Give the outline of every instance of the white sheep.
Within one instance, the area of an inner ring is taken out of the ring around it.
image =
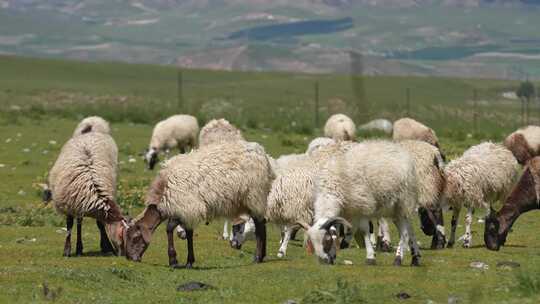
[[[394,264],[400,266],[408,241],[411,247],[412,257],[412,265],[419,265],[420,253],[409,219],[416,206],[417,196],[417,185],[414,162],[409,153],[397,144],[386,141],[366,141],[355,145],[343,154],[334,156],[323,167],[316,179],[316,192],[314,224],[310,227],[307,223],[299,222],[307,231],[308,236],[315,252],[321,262],[332,263],[336,260],[336,244],[337,232],[334,226],[339,223],[347,226],[356,231],[355,237],[358,243],[361,239],[358,232],[363,232],[367,255],[367,264],[375,264],[375,253],[369,235],[369,218],[379,218],[383,216],[389,216],[393,219],[400,233],[400,241],[396,253]]]
[[[87,216],[95,218],[101,233],[101,248],[103,252],[109,252],[115,248],[119,253],[123,255],[123,248],[122,236],[124,227],[126,223],[123,218],[121,210],[115,202],[117,173],[117,147],[113,139],[107,134],[96,132],[92,132],[72,137],[63,147],[58,158],[49,173],[48,182],[55,208],[60,213],[66,215],[67,221],[67,234],[64,251],[64,256],[71,256],[71,234],[74,218],[77,218],[77,237],[76,254],[81,256],[83,248],[81,236],[82,230],[82,219]]]
[[[158,160],[158,154],[164,150],[168,155],[170,149],[177,148],[179,149],[180,153],[184,153],[197,147],[197,142],[199,130],[199,126],[196,118],[189,115],[174,115],[156,124],[153,130],[150,142],[149,147],[144,156],[144,160],[148,163],[148,168],[152,171]]]
[[[205,124],[201,130],[199,136],[199,143],[200,147],[204,147],[212,144],[228,142],[233,142],[241,140],[245,140],[240,130],[235,126],[225,119],[221,118],[222,119],[214,119]],[[229,233],[228,225],[229,227],[229,220],[225,220],[224,223],[223,232],[222,236],[224,240],[229,240],[229,236],[231,242],[234,242],[233,237],[234,233]],[[181,234],[182,229],[179,225],[178,229],[178,233]],[[231,243],[235,248],[239,248],[236,244]],[[252,230],[246,229],[246,232]],[[273,158],[271,161],[273,162]]]
[[[446,186],[444,192],[444,198],[449,205],[453,208],[451,235],[448,243],[448,247],[452,247],[455,241],[455,232],[460,211],[463,206],[468,209],[465,220],[466,227],[465,234],[462,238],[464,242],[463,247],[469,248],[472,243],[472,237],[471,228],[473,213],[475,208],[482,208],[489,212],[489,208],[492,203],[498,200],[503,199],[510,190],[517,176],[517,162],[511,152],[502,145],[489,142],[487,142],[474,146],[465,151],[461,157],[450,162],[445,168]]]
[[[217,143],[238,141],[239,140],[244,140],[241,131],[225,119],[214,119],[207,123],[201,130],[199,137],[199,144],[201,147]]]
[[[402,118],[394,122],[393,129],[393,139],[396,140],[418,140],[426,142],[438,148],[439,148],[439,142],[435,132],[430,128],[419,122],[413,119],[409,118]]]
[[[511,134],[505,139],[504,144],[513,154],[517,160],[521,165],[525,165],[527,161],[536,156],[540,155],[540,126],[528,126],[523,128],[519,129]]]
[[[278,253],[278,257],[285,256],[289,240],[297,222],[301,222],[312,224],[314,211],[313,207],[315,187],[314,180],[322,165],[330,158],[340,153],[343,153],[352,147],[353,142],[336,142],[332,140],[331,144],[321,146],[310,155],[306,155],[296,158],[295,162],[291,163],[286,167],[281,167],[278,175],[272,184],[272,187],[268,197],[268,203],[266,215],[266,219],[271,222],[284,226],[283,235]]]
[[[343,114],[333,114],[327,121],[324,128],[324,135],[335,140],[347,140],[354,141],[356,136],[356,127],[352,119],[347,116]]]
[[[429,235],[433,235],[432,244],[432,249],[437,249],[444,248],[445,242],[445,236],[442,215],[441,202],[445,185],[444,168],[444,163],[440,150],[428,143],[422,141],[412,140],[404,140],[397,143],[411,154],[415,165],[415,169],[418,183],[418,196],[417,207],[420,213],[423,231]]]
[[[169,219],[167,230],[169,245],[168,249],[170,266],[177,266],[177,261],[173,241],[173,231],[177,225],[182,225],[186,231],[188,250],[187,267],[191,268],[195,259],[193,251],[193,231],[200,222],[207,222],[219,217],[234,218],[246,213],[253,217],[256,228],[257,247],[255,262],[262,262],[266,253],[266,230],[264,218],[266,207],[266,199],[270,190],[271,183],[275,176],[263,147],[258,144],[241,141],[209,145],[187,154],[175,156],[165,164],[165,175],[156,179],[150,192],[154,193],[150,198],[144,211],[135,222],[131,224],[126,233],[127,259],[140,260],[150,241],[151,235],[163,220]]]
[[[84,134],[90,132],[98,132],[106,134],[110,134],[110,127],[108,122],[102,118],[98,116],[91,116],[83,119],[78,125],[73,133],[73,137]]]

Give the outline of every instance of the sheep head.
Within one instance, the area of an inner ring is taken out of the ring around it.
[[[486,217],[485,222],[484,241],[487,248],[491,250],[498,251],[501,245],[499,234],[500,223],[498,219],[494,210],[491,210],[490,214]]]
[[[147,164],[149,170],[153,170],[155,166],[158,162],[159,161],[158,156],[158,149],[157,149],[153,147],[145,151],[144,156],[144,160]]]
[[[348,221],[340,217],[332,217],[330,218],[322,218],[318,220],[311,226],[301,222],[296,223],[306,230],[308,238],[308,242],[310,242],[314,252],[318,256],[319,262],[327,264],[334,264],[337,255],[338,241],[338,229],[335,227],[339,224],[346,226],[350,229],[352,226]]]
[[[127,260],[141,261],[143,255],[150,243],[152,234],[156,227],[161,223],[161,219],[159,211],[157,209],[156,205],[148,205],[143,214],[143,216],[136,221],[129,224],[125,231],[124,236],[125,252]]]

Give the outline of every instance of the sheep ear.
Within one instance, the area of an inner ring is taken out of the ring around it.
[[[311,226],[304,222],[300,221],[297,222],[293,225],[299,227],[300,227],[307,231],[308,230],[312,227]]]
[[[306,251],[308,255],[312,255],[314,253],[314,249],[313,244],[309,238],[308,239],[306,243]]]
[[[348,228],[348,229],[352,229],[352,225],[345,219],[341,217],[333,217],[329,219],[322,225],[321,224],[321,229],[329,230],[330,228],[331,227],[337,224],[341,224]]]

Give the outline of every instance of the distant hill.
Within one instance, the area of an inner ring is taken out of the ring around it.
[[[221,69],[270,70],[288,70],[308,72],[349,72],[351,67],[350,52],[362,54],[362,70],[353,72],[367,74],[421,75],[508,78],[540,77],[540,43],[537,30],[540,26],[540,0],[254,0],[0,0],[0,54],[69,58],[87,60],[108,60],[145,63],[176,64],[192,67]]]

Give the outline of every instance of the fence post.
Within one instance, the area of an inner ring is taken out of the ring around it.
[[[177,72],[177,110],[180,114],[184,109],[183,98],[183,74],[181,69],[179,68]]]
[[[476,135],[477,133],[477,121],[478,115],[477,98],[477,88],[473,89],[473,103],[474,107],[473,118],[473,130]]]
[[[315,128],[318,128],[319,126],[319,83],[317,80],[314,85],[314,99],[315,103],[314,114],[314,120]]]
[[[406,88],[406,116],[409,117],[410,117],[410,88]]]

